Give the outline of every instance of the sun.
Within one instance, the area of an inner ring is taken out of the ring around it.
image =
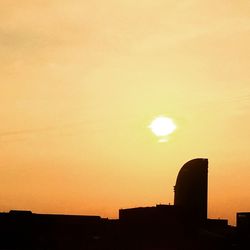
[[[159,137],[164,137],[169,135],[175,131],[176,130],[176,126],[172,119],[168,117],[162,116],[158,116],[153,120],[149,126],[149,127],[154,134]],[[160,141],[163,141],[163,138],[161,138]]]

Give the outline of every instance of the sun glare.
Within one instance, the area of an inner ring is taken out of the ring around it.
[[[163,116],[159,116],[153,120],[149,126],[149,127],[154,134],[159,137],[165,137],[169,135],[175,131],[176,127],[176,126],[172,119],[168,117]],[[163,142],[164,140],[164,142],[168,140],[166,138],[162,138],[158,141]]]

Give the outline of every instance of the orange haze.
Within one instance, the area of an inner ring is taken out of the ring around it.
[[[229,218],[231,223],[235,223],[235,211],[249,211],[250,169],[249,144],[250,138],[250,15],[250,4],[249,0],[229,1],[211,0],[207,1],[189,0],[184,1],[162,0],[125,0],[96,0],[86,1],[74,0],[12,1],[2,0],[0,11],[0,80],[0,201],[0,210],[25,209],[41,213],[95,214],[105,217],[117,217],[119,208],[150,205],[173,202],[173,186],[180,167],[191,158],[202,157],[209,159],[209,218]],[[153,118],[162,114],[172,117],[177,125],[177,130],[170,137],[168,143],[159,143],[148,127]]]

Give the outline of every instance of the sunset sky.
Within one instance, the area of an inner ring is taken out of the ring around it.
[[[236,211],[250,211],[250,59],[250,0],[230,0],[186,0],[182,1],[168,0],[83,0],[2,0],[0,11],[0,212],[12,209],[24,209],[39,213],[91,214],[117,219],[119,209],[138,206],[151,206],[161,203],[173,203],[173,188],[179,170],[186,161],[199,157],[209,159],[209,218],[227,218],[234,225]],[[149,125],[158,115],[164,115],[173,119],[177,127],[176,131],[162,144],[150,130]]]

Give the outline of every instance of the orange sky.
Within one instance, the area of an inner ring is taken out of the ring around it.
[[[173,188],[178,171],[185,162],[196,157],[209,158],[209,218],[229,218],[231,223],[235,223],[235,212],[240,211],[250,211],[249,189],[250,165],[249,149],[250,133],[250,15],[250,2],[246,0],[232,1],[222,1],[126,0],[94,0],[88,1],[72,0],[12,1],[2,0],[0,11],[0,120],[0,210],[26,209],[39,213],[97,214],[103,217],[117,218],[119,208],[150,205],[173,202]],[[148,127],[152,119],[162,113],[173,118],[178,128],[167,143],[159,143]]]

